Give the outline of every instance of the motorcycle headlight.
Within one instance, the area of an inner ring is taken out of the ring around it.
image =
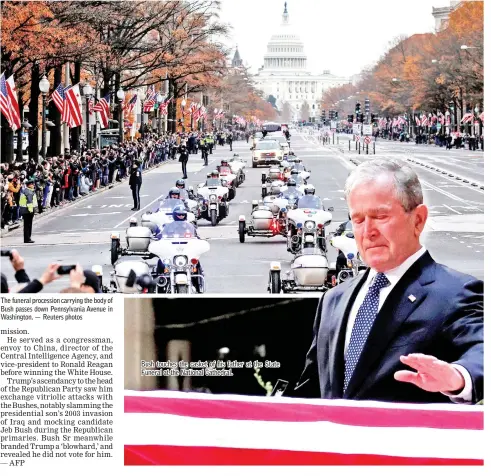
[[[315,222],[311,221],[306,221],[305,224],[305,228],[308,230],[313,230],[315,227]]]
[[[213,201],[217,199],[217,196],[213,194],[209,196],[209,198],[212,202]]]
[[[188,261],[186,256],[176,256],[174,259],[174,264],[179,267],[183,267],[186,266],[187,262]]]

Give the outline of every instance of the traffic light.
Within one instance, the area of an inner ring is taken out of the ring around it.
[[[358,115],[361,111],[361,105],[360,103],[356,103],[355,109],[355,113]]]
[[[321,115],[321,119],[324,124],[326,120],[326,110],[323,109]]]
[[[338,111],[336,111],[335,114],[335,119],[338,120]]]
[[[368,115],[370,111],[370,102],[369,98],[365,98],[365,114],[367,114]]]
[[[349,122],[353,123],[354,121],[354,115],[349,115],[347,116],[348,118],[348,122]]]

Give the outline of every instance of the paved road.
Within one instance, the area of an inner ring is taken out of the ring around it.
[[[33,236],[35,245],[22,244],[21,229],[2,239],[2,246],[16,247],[25,258],[27,270],[32,277],[39,276],[48,263],[55,261],[65,264],[80,262],[86,269],[95,264],[102,264],[106,278],[111,270],[109,250],[110,232],[116,230],[123,232],[132,216],[138,217],[146,210],[155,206],[158,201],[181,176],[179,163],[174,160],[144,175],[142,191],[142,210],[135,213],[130,211],[133,206],[129,186],[124,184],[41,218],[36,217]],[[238,242],[237,221],[240,214],[250,215],[252,200],[260,198],[260,178],[262,170],[247,166],[245,183],[238,189],[237,197],[231,202],[229,217],[214,228],[206,221],[199,221],[200,236],[210,240],[211,250],[201,258],[207,280],[207,293],[264,293],[267,289],[269,265],[271,261],[280,261],[286,270],[291,260],[283,238],[266,239],[246,237],[244,245]],[[484,191],[420,166],[414,166],[422,179],[426,201],[430,207],[430,218],[423,241],[436,260],[483,279]],[[354,166],[350,159],[366,160],[373,157],[350,153],[341,146],[322,146],[311,136],[293,133],[292,147],[311,170],[312,182],[327,206],[334,206],[332,229],[347,218],[347,207],[343,195],[344,180]],[[188,165],[188,184],[196,187],[221,159],[230,157],[229,147],[218,147],[210,159],[209,166],[205,168],[199,156],[192,156]],[[377,157],[397,155],[404,159],[404,144],[386,142],[382,147],[387,150]],[[242,141],[234,144],[234,151],[250,160],[249,145]],[[66,286],[68,278],[63,278],[48,286],[47,291],[56,292]],[[424,160],[436,160],[422,145],[421,152]],[[473,164],[476,174],[480,164]],[[449,167],[454,163],[448,156]],[[330,258],[334,260],[334,249]]]

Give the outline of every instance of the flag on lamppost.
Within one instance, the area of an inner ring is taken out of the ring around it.
[[[97,104],[93,106],[93,111],[99,112],[103,128],[108,128],[109,124],[110,110],[110,93],[99,100]]]
[[[13,75],[6,80],[3,72],[0,81],[1,110],[8,121],[11,128],[14,132],[21,127],[21,118],[17,96],[17,93],[14,81]]]

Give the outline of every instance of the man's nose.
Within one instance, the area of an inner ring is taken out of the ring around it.
[[[364,225],[363,232],[366,237],[371,238],[375,236],[376,236],[377,232],[378,232],[375,220],[369,217],[366,217],[364,221]]]

